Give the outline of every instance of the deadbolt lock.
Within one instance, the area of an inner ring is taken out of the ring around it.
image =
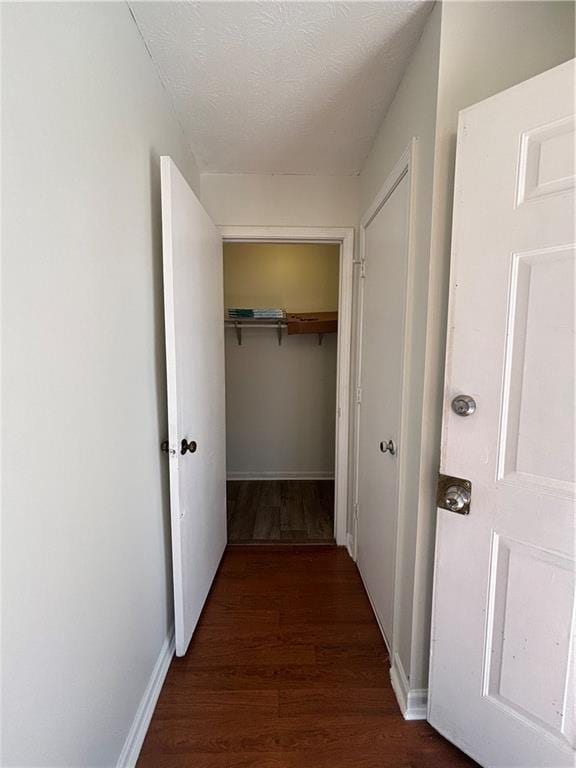
[[[468,480],[440,474],[438,478],[437,493],[437,507],[460,514],[465,515],[470,513],[471,496],[472,486]]]
[[[451,402],[452,411],[458,415],[464,417],[470,416],[476,411],[477,405],[475,399],[468,395],[462,394],[453,398]]]

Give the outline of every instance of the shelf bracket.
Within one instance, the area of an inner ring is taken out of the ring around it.
[[[282,326],[280,322],[277,325],[277,327],[278,343],[280,347],[282,343]]]
[[[241,346],[242,344],[242,329],[238,322],[237,322],[233,324],[235,328],[238,345]]]

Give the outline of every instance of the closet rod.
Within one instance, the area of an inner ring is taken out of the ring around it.
[[[286,322],[282,320],[275,322],[262,322],[258,320],[250,322],[245,322],[233,320],[225,320],[225,326],[231,327],[235,327],[238,345],[242,345],[242,328],[246,327],[255,328],[277,328],[278,342],[280,346],[282,343],[282,330],[288,327]]]

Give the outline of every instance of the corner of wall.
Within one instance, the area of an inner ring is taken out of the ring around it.
[[[419,720],[426,719],[427,715],[427,709],[428,689],[422,688],[411,688],[398,654],[394,653],[393,663],[390,672],[391,683],[397,699],[400,709],[405,720]]]
[[[133,768],[136,764],[166,676],[175,651],[175,640],[174,629],[172,626],[163,643],[146,687],[116,764],[116,768]]]

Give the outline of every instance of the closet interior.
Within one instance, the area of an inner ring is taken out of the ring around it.
[[[228,543],[334,543],[334,492],[339,275],[340,245],[328,243],[224,242],[224,278],[226,391]]]

